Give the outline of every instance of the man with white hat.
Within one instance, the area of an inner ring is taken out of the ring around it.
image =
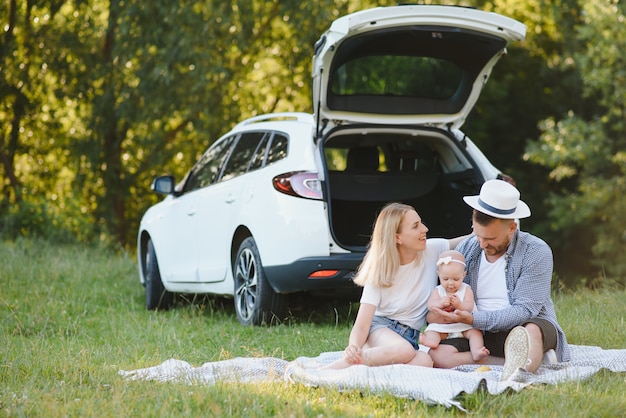
[[[527,204],[520,200],[520,193],[513,185],[501,180],[490,180],[484,183],[478,196],[465,196],[464,201],[473,208],[472,222],[473,234],[455,248],[466,256],[467,272],[465,280],[471,287],[475,295],[478,312],[471,313],[463,311],[448,312],[433,309],[428,315],[427,322],[442,323],[464,322],[484,331],[485,345],[492,355],[480,360],[484,364],[504,364],[501,380],[515,379],[521,369],[534,373],[543,362],[570,361],[570,352],[564,333],[558,323],[550,293],[553,264],[552,251],[544,241],[530,234],[519,230],[516,219],[530,217],[530,210]],[[450,339],[442,341],[439,347],[429,351],[436,367],[450,367],[474,363],[466,339]]]

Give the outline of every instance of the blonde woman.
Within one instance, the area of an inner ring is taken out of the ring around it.
[[[419,330],[423,327],[428,309],[427,303],[432,290],[438,284],[436,262],[440,254],[455,247],[464,237],[452,239],[426,239],[428,229],[412,206],[398,203],[391,203],[384,207],[376,220],[369,249],[357,273],[355,283],[364,287],[357,316],[349,338],[349,342],[342,358],[330,364],[326,368],[338,369],[357,364],[372,366],[395,364],[408,364],[432,367],[433,361],[427,353],[418,350]]]

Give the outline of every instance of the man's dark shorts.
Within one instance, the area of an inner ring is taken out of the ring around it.
[[[534,318],[521,325],[533,323],[540,327],[543,336],[544,352],[556,348],[557,340],[557,331],[554,325],[547,320],[540,318]],[[510,331],[503,331],[494,333],[490,332],[484,332],[484,337],[485,347],[489,350],[491,355],[497,357],[504,357],[504,343]],[[451,338],[440,341],[440,344],[452,345],[460,352],[465,352],[470,351],[468,339],[463,338]]]

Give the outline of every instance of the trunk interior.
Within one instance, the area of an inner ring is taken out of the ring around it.
[[[469,158],[459,145],[444,132],[437,130],[416,133],[407,131],[391,133],[377,132],[364,133],[347,130],[328,137],[324,142],[324,153],[327,170],[326,189],[331,226],[335,240],[341,247],[352,250],[364,250],[369,242],[376,216],[384,205],[390,202],[402,202],[414,207],[429,230],[428,236],[450,238],[471,232],[471,209],[462,201],[463,196],[477,193],[483,181],[481,173],[470,163]]]

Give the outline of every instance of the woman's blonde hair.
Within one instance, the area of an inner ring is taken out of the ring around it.
[[[393,285],[393,281],[400,265],[400,260],[396,242],[396,234],[400,232],[400,226],[404,216],[407,212],[416,210],[411,206],[399,203],[390,203],[383,208],[377,218],[374,226],[369,248],[358,270],[354,281],[357,285],[364,286],[367,284],[375,285],[381,287],[389,287]],[[418,262],[422,258],[418,256],[415,261]]]

